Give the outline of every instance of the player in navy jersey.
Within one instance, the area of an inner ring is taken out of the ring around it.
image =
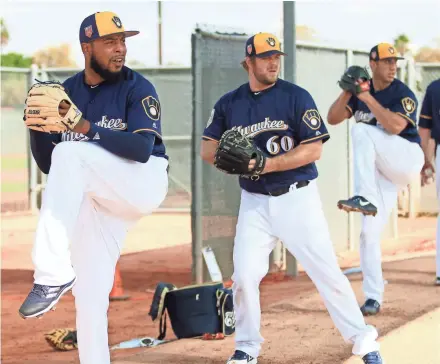
[[[141,217],[149,214],[163,202],[168,189],[168,161],[161,133],[161,110],[158,96],[153,85],[140,74],[124,66],[127,50],[125,39],[140,33],[136,31],[126,31],[119,17],[111,12],[99,12],[84,18],[79,31],[79,39],[85,60],[85,69],[63,83],[73,103],[82,113],[82,118],[73,131],[62,134],[51,134],[30,130],[31,149],[38,166],[48,177],[40,213],[32,255],[35,268],[33,288],[18,311],[23,318],[39,317],[54,307],[64,293],[72,288],[75,297],[76,317],[80,363],[85,364],[110,364],[107,324],[107,313],[116,264],[119,258],[127,232]]]
[[[238,178],[242,191],[233,255],[234,266],[233,281],[234,307],[236,318],[235,335],[236,351],[228,360],[228,364],[256,364],[261,349],[260,320],[259,285],[269,268],[269,256],[279,238],[302,265],[318,289],[335,324],[346,341],[353,344],[353,353],[362,357],[365,363],[374,364],[382,363],[376,340],[378,334],[374,327],[366,325],[349,282],[339,268],[321,203],[316,180],[318,173],[315,163],[320,157],[323,144],[329,139],[329,135],[311,95],[303,88],[278,78],[280,69],[281,52],[279,40],[273,34],[259,33],[248,39],[245,48],[245,59],[242,64],[249,76],[249,82],[226,94],[215,105],[204,132],[201,147],[201,158],[212,165],[218,142],[226,130],[236,129],[253,140],[267,156],[265,167],[258,179]],[[249,168],[256,162],[252,160]]]
[[[356,96],[344,90],[331,107],[328,114],[328,124],[335,125],[353,116],[356,122],[351,131],[354,154],[354,172],[355,196],[338,202],[338,207],[346,211],[358,211],[362,213],[362,226],[360,238],[360,254],[363,277],[363,289],[366,301],[360,308],[364,315],[373,315],[378,313],[383,302],[384,284],[381,266],[381,249],[380,245],[381,235],[393,209],[397,203],[398,190],[408,185],[414,178],[418,178],[423,165],[423,156],[416,124],[417,101],[413,93],[406,85],[396,78],[398,52],[391,44],[381,43],[371,49],[369,58],[372,72],[372,80],[365,85],[366,90]]]
[[[439,149],[440,141],[440,79],[437,79],[428,85],[423,101],[419,119],[419,131],[421,138],[421,143],[424,153],[425,159],[425,163],[422,170],[422,185],[427,184],[434,175],[435,171],[440,170],[440,153]],[[440,285],[440,215],[439,213],[437,225],[436,248],[436,285]],[[437,177],[436,181],[437,197],[440,205],[440,179]],[[435,159],[436,169],[433,165]]]

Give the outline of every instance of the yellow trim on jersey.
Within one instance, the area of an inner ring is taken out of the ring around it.
[[[433,118],[432,117],[427,115],[420,114],[420,118],[429,119],[429,120]]]
[[[217,142],[219,142],[219,140],[214,139],[210,137],[204,136],[202,136],[202,139],[209,140]]]
[[[348,110],[349,111],[351,115],[350,118],[353,114],[353,112],[350,106],[349,105],[345,105],[345,108],[348,109]]]
[[[327,132],[326,134],[322,134],[318,136],[308,139],[301,141],[300,144],[301,144],[311,141],[321,139],[324,137],[329,135]]]
[[[158,137],[162,139],[162,136],[156,131],[152,129],[145,128],[143,129],[139,129],[132,132],[135,133],[139,133],[137,132],[147,131],[152,132],[158,136]]]
[[[409,121],[411,122],[411,124],[415,126],[415,122],[410,118],[404,114],[400,113],[401,112],[396,112],[397,115],[398,113],[398,115],[403,117]]]

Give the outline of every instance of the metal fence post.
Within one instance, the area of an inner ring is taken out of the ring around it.
[[[348,196],[354,196],[354,177],[353,154],[352,148],[351,129],[352,125],[351,119],[346,122],[347,142],[347,163],[348,191]],[[355,251],[354,241],[355,243],[355,229],[354,214],[348,214],[348,251]],[[350,49],[346,51],[346,68],[350,67],[353,63],[353,51]]]
[[[203,243],[203,204],[202,199],[203,177],[203,163],[200,157],[200,142],[202,133],[201,129],[201,121],[203,117],[201,105],[203,100],[202,77],[202,66],[198,51],[198,44],[201,40],[199,34],[192,34],[192,66],[193,98],[192,102],[193,106],[192,150],[192,201],[191,214],[192,236],[192,272],[193,282],[197,284],[203,283],[203,257],[202,253]]]
[[[284,73],[285,80],[295,83],[296,81],[296,37],[295,14],[295,1],[285,1],[283,4],[283,27],[284,49],[287,55],[285,60]],[[293,276],[298,276],[298,271],[297,262],[295,258],[288,250],[285,255],[286,263],[286,275]]]
[[[32,212],[36,212],[38,209],[38,175],[39,171],[38,167],[35,162],[30,148],[30,143],[28,143],[27,156],[27,162],[29,173],[29,207]],[[31,65],[29,80],[28,81],[28,89],[35,83],[35,79],[38,78],[38,67],[35,63]]]

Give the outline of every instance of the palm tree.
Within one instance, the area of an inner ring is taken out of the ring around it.
[[[0,32],[1,42],[1,46],[6,46],[8,43],[10,36],[3,18],[0,18]]]
[[[398,37],[394,39],[394,45],[399,53],[402,55],[403,55],[407,52],[408,48],[408,43],[409,45],[410,41],[407,35],[403,34],[399,34]]]

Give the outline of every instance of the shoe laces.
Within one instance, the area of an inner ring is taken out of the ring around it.
[[[49,291],[49,286],[34,284],[34,285],[31,292],[32,293],[38,296],[43,298],[46,297]]]

